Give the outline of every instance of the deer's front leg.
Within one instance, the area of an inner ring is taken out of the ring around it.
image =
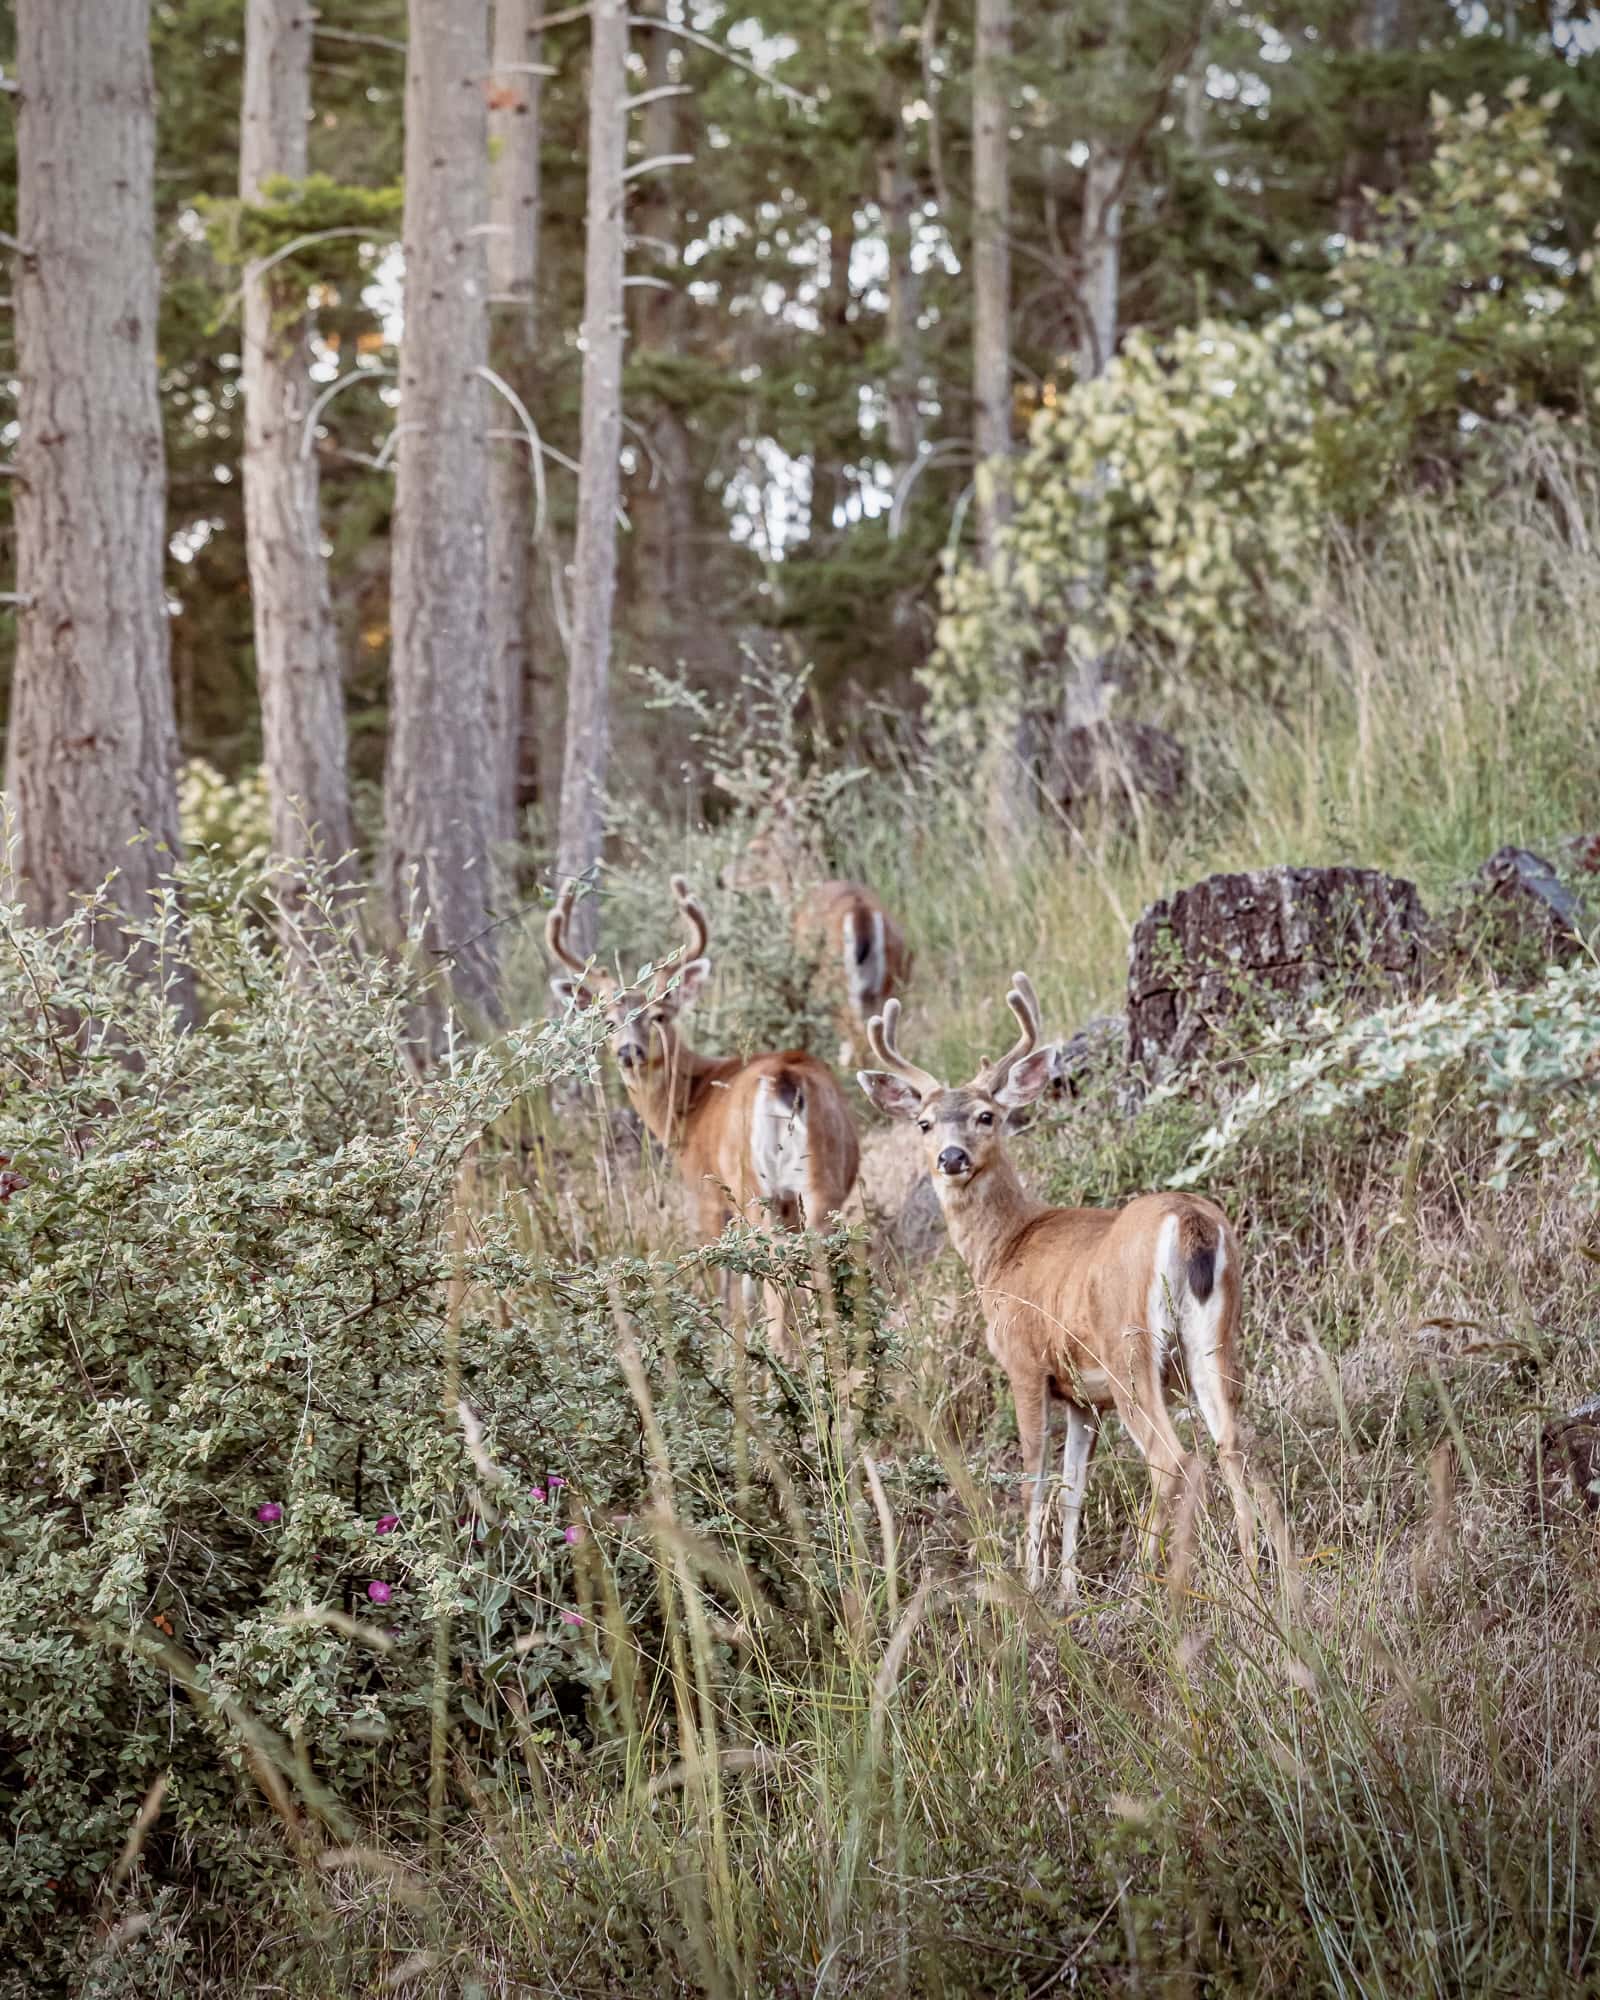
[[[1075,1555],[1087,1487],[1088,1469],[1097,1442],[1099,1420],[1097,1411],[1068,1399],[1066,1432],[1062,1461],[1062,1500],[1063,1514],[1057,1600],[1063,1608],[1075,1598],[1078,1582]]]
[[[1022,1367],[1010,1373],[1021,1448],[1024,1490],[1029,1492],[1025,1546],[1025,1578],[1030,1591],[1042,1588],[1044,1574],[1043,1547],[1045,1516],[1046,1451],[1048,1440],[1050,1393],[1048,1376],[1040,1369]]]

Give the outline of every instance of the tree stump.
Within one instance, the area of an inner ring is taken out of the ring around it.
[[[1188,1063],[1215,1046],[1222,1028],[1237,1043],[1268,1022],[1292,1017],[1332,997],[1375,1006],[1421,988],[1432,954],[1431,926],[1414,884],[1373,870],[1350,867],[1280,868],[1212,876],[1146,909],[1131,934],[1128,996],[1128,1060],[1152,1072]]]

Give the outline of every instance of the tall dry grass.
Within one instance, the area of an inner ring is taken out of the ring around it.
[[[1144,1477],[1128,1446],[1108,1438],[1094,1467],[1083,1554],[1090,1588],[1070,1619],[1051,1619],[1018,1588],[1008,1413],[987,1366],[965,1276],[948,1253],[906,1283],[896,1305],[900,1395],[871,1437],[842,1423],[851,1358],[820,1332],[810,1378],[793,1386],[810,1433],[800,1479],[746,1431],[741,1467],[789,1524],[780,1576],[757,1574],[738,1490],[714,1496],[732,1528],[712,1541],[685,1524],[704,1515],[619,1318],[615,1350],[648,1454],[649,1510],[629,1524],[599,1524],[587,1574],[598,1694],[587,1716],[528,1740],[517,1769],[485,1769],[444,1712],[433,1841],[374,1812],[366,1847],[340,1849],[209,1947],[242,1991],[491,1994],[1103,1994],[1560,1995],[1599,1992],[1600,1569],[1592,1516],[1540,1527],[1528,1518],[1526,1457],[1542,1414],[1600,1385],[1600,1275],[1594,1223],[1559,1155],[1497,1195],[1482,1186],[1483,1137],[1412,1105],[1401,1118],[1297,1136],[1213,1190],[1246,1221],[1253,1456],[1279,1534],[1259,1588],[1244,1586],[1219,1512],[1202,1512],[1164,1578],[1140,1575],[1130,1553]],[[994,851],[984,806],[948,772],[912,767],[840,810],[841,856],[902,913],[921,960],[907,1028],[922,1061],[958,1071],[996,1038],[1005,974],[1026,965],[1061,1029],[1118,1003],[1130,922],[1153,897],[1213,868],[1354,860],[1412,875],[1435,896],[1497,846],[1600,824],[1600,564],[1512,499],[1490,533],[1460,539],[1405,513],[1379,556],[1330,571],[1325,639],[1281,710],[1195,700],[1182,715],[1196,797],[1174,827],[1068,831]],[[515,1191],[529,1238],[572,1256],[656,1255],[681,1238],[669,1177],[571,1107],[531,1112],[532,1189]],[[1037,1182],[1112,1197],[1175,1168],[1200,1114],[1177,1105],[1130,1126],[1097,1112],[1022,1142]],[[185,1913],[170,1909],[140,1943],[96,1960],[99,1989],[183,1990]],[[655,1579],[650,1621],[625,1611],[614,1543],[624,1540]],[[714,876],[718,836],[686,832],[668,862]],[[552,1300],[506,1297],[509,1324],[552,1325]],[[726,1030],[738,995],[731,977],[709,1026]]]

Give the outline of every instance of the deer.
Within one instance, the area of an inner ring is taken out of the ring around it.
[[[954,1089],[904,1057],[898,1045],[900,1005],[892,998],[868,1026],[869,1045],[880,1068],[858,1072],[859,1085],[881,1112],[917,1124],[950,1237],[975,1286],[986,1325],[987,1347],[1010,1381],[1026,1481],[1033,1479],[1026,1534],[1026,1582],[1035,1593],[1043,1588],[1046,1458],[1052,1402],[1065,1404],[1058,1601],[1066,1606],[1077,1592],[1076,1554],[1088,1469],[1103,1414],[1114,1409],[1147,1464],[1153,1502],[1141,1548],[1146,1566],[1154,1566],[1162,1530],[1188,1480],[1201,1478],[1199,1460],[1186,1455],[1170,1416],[1168,1393],[1184,1385],[1211,1436],[1233,1504],[1239,1546],[1247,1572],[1254,1574],[1254,1520],[1239,1437],[1241,1261],[1238,1239],[1223,1210],[1208,1198],[1181,1192],[1147,1192],[1116,1209],[1051,1206],[1027,1194],[1005,1144],[1008,1118],[1034,1102],[1051,1080],[1056,1050],[1040,1044],[1040,1013],[1030,980],[1018,971],[1006,996],[1021,1033],[1009,1051]]]
[[[745,890],[767,889],[793,909],[793,938],[797,950],[814,959],[838,997],[835,1012],[841,1038],[840,1064],[848,1070],[858,1059],[868,1019],[909,982],[914,960],[901,928],[872,890],[854,880],[821,877],[821,863],[796,821],[794,805],[780,789],[770,823],[750,840],[742,856],[724,871],[722,881],[726,888]]]
[[[643,984],[630,986],[576,957],[566,932],[578,885],[567,883],[547,919],[546,940],[551,956],[568,970],[550,981],[556,999],[581,1009],[601,1009],[607,1020],[609,1045],[633,1107],[654,1137],[673,1158],[694,1202],[697,1240],[715,1242],[735,1212],[754,1222],[765,1212],[783,1229],[823,1229],[844,1207],[857,1179],[860,1147],[845,1093],[826,1065],[804,1051],[790,1050],[745,1058],[703,1056],[685,1042],[677,1023],[710,978],[709,927],[703,906],[682,875],[673,875],[670,885],[688,938]],[[776,1346],[793,1352],[782,1325],[781,1304],[769,1287],[768,1303]]]

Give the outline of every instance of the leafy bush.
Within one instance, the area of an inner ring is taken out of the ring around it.
[[[186,955],[215,1006],[202,1026],[185,1032],[161,998],[85,951],[80,928],[40,934],[6,911],[0,1044],[9,1085],[0,1138],[27,1186],[10,1197],[0,1234],[0,1789],[9,1801],[0,1953],[45,1973],[82,1932],[72,1919],[115,1904],[112,1870],[143,1798],[165,1785],[143,1869],[244,1894],[277,1844],[262,1816],[276,1810],[294,1846],[305,1814],[344,1839],[362,1816],[422,1815],[439,1765],[438,1716],[490,1767],[551,1729],[605,1678],[577,1603],[597,1524],[647,1498],[639,1407],[615,1356],[624,1327],[684,1464],[697,1466],[707,1521],[726,1519],[752,1420],[777,1454],[804,1428],[799,1467],[816,1453],[805,1398],[770,1384],[735,1398],[722,1322],[704,1301],[708,1262],[769,1273],[811,1297],[859,1364],[863,1413],[879,1377],[881,1307],[857,1281],[843,1237],[820,1293],[808,1246],[735,1239],[709,1258],[571,1268],[565,1244],[535,1252],[494,1131],[527,1091],[592,1063],[582,1018],[473,1050],[447,1036],[441,1065],[420,1076],[405,1041],[414,995],[398,970],[361,952],[347,916],[323,894],[309,906],[320,949],[294,968],[277,957],[257,912],[272,905],[270,877],[201,858],[186,875]],[[606,1557],[603,1573],[645,1627],[654,1590],[643,1558]]]
[[[231,780],[202,757],[187,759],[180,770],[178,790],[181,831],[186,851],[209,846],[223,863],[261,864],[271,852],[270,804],[264,768],[258,766]]]
[[[1463,482],[1476,491],[1499,474],[1506,440],[1524,438],[1517,412],[1533,406],[1544,432],[1583,411],[1597,352],[1593,258],[1565,241],[1559,169],[1567,157],[1550,140],[1554,96],[1534,104],[1515,88],[1495,114],[1477,97],[1462,111],[1434,102],[1435,149],[1419,187],[1378,201],[1371,235],[1346,246],[1320,310],[1304,305],[1254,327],[1207,320],[1162,342],[1135,330],[1099,378],[1074,384],[1043,407],[1013,474],[1015,509],[991,566],[961,562],[947,575],[938,651],[925,676],[937,722],[959,732],[970,717],[1057,695],[1068,665],[1120,652],[1185,676],[1276,690],[1292,670],[1320,608],[1319,571],[1330,523],[1364,527],[1425,468],[1432,484]]]

